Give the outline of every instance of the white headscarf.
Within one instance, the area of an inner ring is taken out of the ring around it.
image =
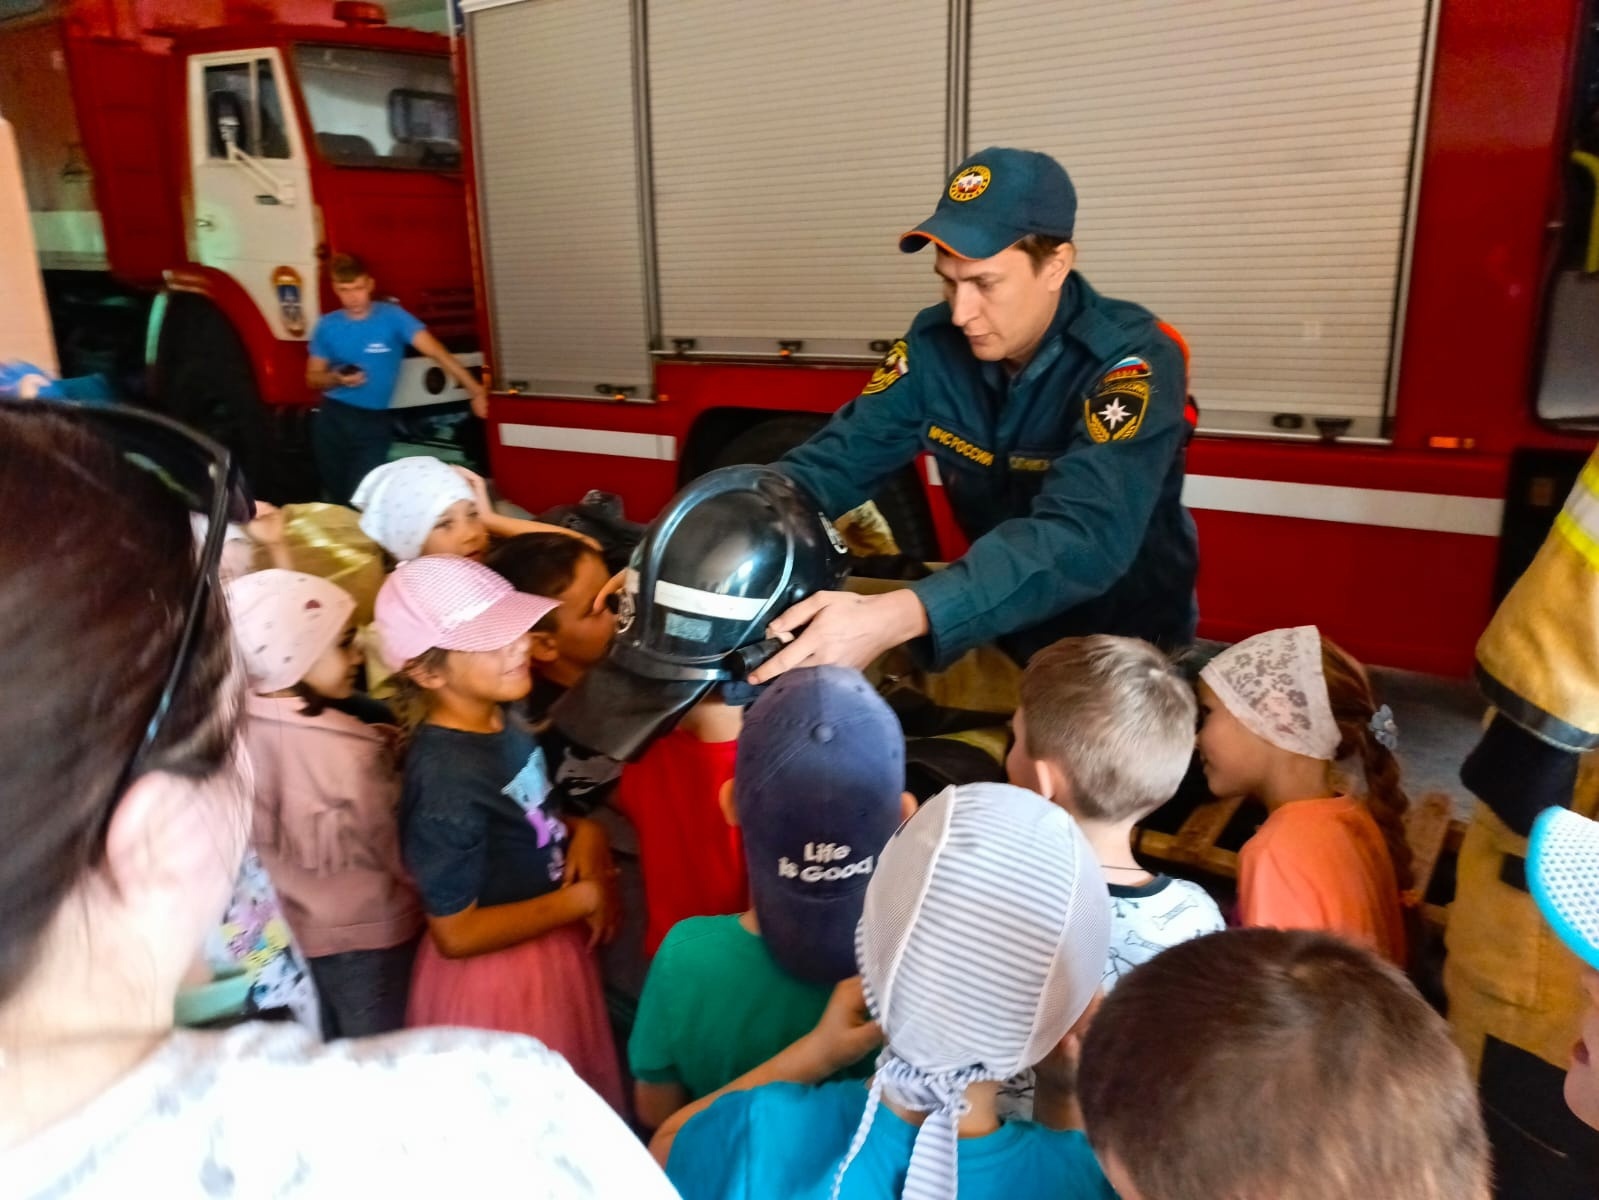
[[[407,457],[382,465],[366,475],[353,494],[352,504],[362,511],[359,528],[401,562],[420,557],[423,545],[439,517],[456,502],[474,499],[473,491],[465,478],[446,463],[431,457]]]
[[[953,1200],[957,1191],[957,1130],[969,1084],[1009,1079],[1042,1060],[1077,1022],[1097,991],[1109,946],[1110,912],[1107,886],[1090,846],[1068,813],[1033,793],[1007,784],[979,783],[949,788],[927,802],[886,844],[868,888],[857,936],[857,956],[868,1006],[887,1039],[861,1122],[835,1180],[834,1199],[851,1164],[867,1138],[883,1092],[904,1107],[930,1114],[917,1133],[902,1195],[908,1200]]]
[[[1334,761],[1341,738],[1333,716],[1322,663],[1322,639],[1315,625],[1266,631],[1238,643],[1217,655],[1202,669],[1200,676],[1230,713],[1258,737],[1279,748],[1318,760]]]

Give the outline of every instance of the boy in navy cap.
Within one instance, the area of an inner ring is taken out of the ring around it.
[[[833,666],[793,671],[778,681],[750,708],[737,744],[733,779],[722,789],[721,804],[730,824],[741,826],[753,907],[741,915],[689,918],[674,926],[659,948],[644,988],[629,1048],[638,1116],[653,1128],[689,1101],[713,1093],[813,1029],[835,984],[855,973],[854,938],[867,887],[883,845],[914,808],[914,799],[904,791],[903,734],[893,713],[858,672]]]

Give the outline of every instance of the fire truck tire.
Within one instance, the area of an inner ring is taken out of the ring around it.
[[[927,503],[914,467],[907,467],[887,482],[873,499],[903,552],[924,561],[935,561],[939,556],[938,545]],[[820,418],[804,416],[782,416],[765,420],[735,436],[714,457],[706,469],[748,463],[767,464],[775,461],[788,451],[808,440],[825,422]]]
[[[170,414],[221,442],[232,451],[257,497],[277,503],[305,500],[319,495],[314,464],[304,438],[292,437],[291,429],[303,429],[304,422],[274,421],[261,401],[252,367],[241,338],[219,309],[198,297],[177,297],[163,334],[158,368],[159,404]]]

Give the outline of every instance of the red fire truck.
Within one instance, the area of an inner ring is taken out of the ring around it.
[[[1528,559],[1589,446],[1599,403],[1599,239],[1592,184],[1599,138],[1595,11],[1572,0],[1242,0],[1234,4],[1103,5],[1092,0],[817,0],[463,0],[485,339],[492,365],[491,459],[503,490],[533,510],[602,485],[646,518],[687,478],[716,464],[775,457],[857,392],[872,365],[937,293],[926,256],[899,256],[895,236],[925,215],[952,163],[985,144],[1041,147],[1069,165],[1080,190],[1079,266],[1102,292],[1143,302],[1187,336],[1201,424],[1188,452],[1187,500],[1201,530],[1201,633],[1229,640],[1272,625],[1315,621],[1369,661],[1462,675],[1497,596]],[[935,558],[961,552],[933,460],[924,458],[881,499],[906,549]]]
[[[321,265],[331,249],[356,253],[370,265],[380,288],[418,315],[466,363],[478,362],[457,102],[447,37],[387,26],[380,5],[313,0],[14,0],[0,5],[0,107],[17,129],[32,224],[66,374],[103,370],[124,382],[153,367],[154,401],[233,444],[263,495],[297,499],[313,493],[302,419],[316,398],[304,386],[306,339],[318,316],[335,304]],[[406,362],[394,404],[436,414],[465,396],[423,357]]]

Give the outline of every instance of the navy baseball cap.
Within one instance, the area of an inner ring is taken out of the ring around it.
[[[896,716],[858,671],[836,666],[791,669],[773,682],[748,710],[737,745],[733,782],[735,807],[742,832],[753,906],[762,936],[777,963],[788,973],[812,983],[833,984],[856,973],[854,942],[867,888],[884,845],[900,825],[904,776],[904,736]]]
[[[1070,240],[1073,236],[1077,203],[1075,189],[1066,171],[1054,158],[1037,151],[991,147],[967,158],[951,176],[932,216],[900,238],[900,249],[908,254],[920,250],[930,241],[959,258],[984,259],[996,255],[1030,234]]]

